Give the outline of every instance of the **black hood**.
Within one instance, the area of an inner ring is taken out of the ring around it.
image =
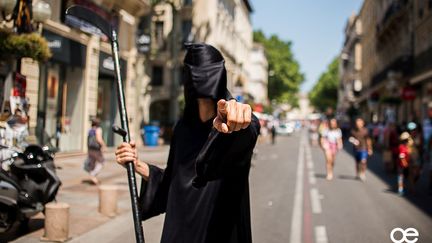
[[[198,118],[198,111],[197,98],[209,98],[215,100],[216,102],[220,99],[229,99],[232,97],[227,89],[227,75],[222,54],[215,48],[210,45],[201,43],[199,44],[185,44],[186,54],[184,61],[183,79],[184,81],[185,109],[184,118],[191,119]]]

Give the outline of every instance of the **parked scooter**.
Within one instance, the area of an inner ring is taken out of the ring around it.
[[[30,217],[44,211],[45,204],[54,200],[60,186],[61,182],[59,178],[56,174],[54,162],[54,152],[47,147],[42,147],[38,145],[30,145],[25,148],[24,152],[14,151],[9,159],[2,159],[2,167],[0,170],[0,233],[7,232],[15,222],[26,223]],[[1,149],[11,150],[11,148],[0,145]]]

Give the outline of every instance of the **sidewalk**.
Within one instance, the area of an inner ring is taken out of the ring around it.
[[[98,213],[98,187],[84,182],[90,177],[82,170],[82,164],[86,156],[85,154],[59,154],[56,159],[57,172],[63,183],[61,188],[57,196],[57,201],[70,204],[70,221],[69,236],[73,239],[109,222],[113,220]],[[130,203],[126,171],[122,167],[117,165],[115,161],[114,147],[105,153],[105,157],[107,161],[102,171],[98,177],[102,184],[110,184],[117,185],[119,189],[118,214],[116,218],[122,218],[124,214],[130,211]],[[139,150],[139,156],[141,160],[163,167],[167,161],[169,146],[162,146],[155,148],[143,148]],[[40,242],[40,237],[44,234],[43,225],[43,215],[41,214],[31,219],[29,233],[16,239],[11,242],[22,243]],[[137,177],[137,182],[139,187],[141,182],[139,177]]]

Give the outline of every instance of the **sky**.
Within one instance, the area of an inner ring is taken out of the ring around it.
[[[281,39],[292,41],[292,46],[295,57],[300,63],[302,72],[305,74],[305,81],[301,88],[302,93],[310,90],[318,79],[321,73],[326,70],[327,65],[338,55],[342,47],[344,36],[344,30],[347,20],[352,13],[360,10],[362,0],[251,0],[254,10],[252,17],[252,23],[255,30],[261,29],[267,36],[274,34],[278,35]]]

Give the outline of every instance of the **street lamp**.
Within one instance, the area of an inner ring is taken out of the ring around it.
[[[0,9],[2,12],[4,17],[8,15],[12,14],[17,2],[17,0],[1,0],[0,3]]]
[[[49,4],[43,1],[37,1],[33,6],[33,20],[38,23],[41,23],[45,21],[50,18],[52,13],[51,8]]]

